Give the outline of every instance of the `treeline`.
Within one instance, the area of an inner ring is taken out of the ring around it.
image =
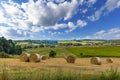
[[[22,49],[21,46],[17,45],[16,46],[12,40],[7,40],[6,38],[2,37],[0,37],[0,52],[4,52],[10,54],[21,54],[22,53]]]
[[[56,40],[17,40],[13,41],[17,44],[18,43],[24,42],[28,42],[30,44],[39,44],[52,45],[57,45],[58,43],[58,41]]]
[[[44,47],[54,48],[57,46],[53,45],[45,45],[41,44],[37,45],[31,44],[32,45],[27,44],[29,45],[21,45],[21,46],[23,50],[27,49],[36,48],[46,48]]]

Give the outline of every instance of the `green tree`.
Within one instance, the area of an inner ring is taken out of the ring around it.
[[[56,56],[56,52],[52,50],[51,50],[49,54],[49,57],[55,57]]]
[[[16,44],[14,51],[15,49],[15,54],[16,54],[20,55],[22,52],[22,50],[21,46],[17,45]]]
[[[21,46],[15,46],[15,45],[12,40],[7,40],[6,38],[2,37],[0,39],[0,52],[4,52],[10,54],[18,54],[22,53],[22,49]]]

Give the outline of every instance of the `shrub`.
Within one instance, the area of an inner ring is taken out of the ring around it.
[[[55,57],[56,56],[56,52],[52,50],[51,50],[49,54],[49,57]]]
[[[0,58],[9,58],[10,57],[9,54],[5,53],[6,52],[1,52],[0,54]]]
[[[83,53],[80,53],[80,57],[83,57]]]

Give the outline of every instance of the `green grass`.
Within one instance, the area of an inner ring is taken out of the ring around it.
[[[86,57],[96,56],[105,57],[120,57],[120,46],[102,46],[100,47],[74,47],[66,48],[68,51],[78,56],[79,58],[81,52],[82,54],[83,52],[83,56]]]
[[[45,54],[49,54],[50,51],[53,50],[57,53],[57,56],[55,57],[63,57],[65,55],[73,54],[77,56],[78,57],[80,57],[80,53],[83,53],[83,57],[90,57],[94,56],[105,57],[120,57],[120,46],[96,46],[92,47],[94,46],[87,47],[83,46],[85,47],[63,47],[49,48],[45,47],[47,48],[38,48],[28,49],[25,51],[23,52],[34,53],[40,53],[41,55]]]
[[[56,57],[63,57],[65,53],[65,55],[71,54],[68,50],[67,51],[65,47],[61,47],[51,48],[46,47],[44,48],[36,48],[28,49],[25,51],[23,51],[31,54],[32,53],[38,53],[42,55],[48,55],[51,50],[53,50],[57,53]]]

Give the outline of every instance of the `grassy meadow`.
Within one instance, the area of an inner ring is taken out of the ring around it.
[[[72,54],[78,56],[76,57],[81,57],[80,54],[81,53],[83,53],[82,57],[90,57],[94,56],[105,57],[120,57],[120,46],[94,46],[86,47],[88,46],[84,46],[82,47],[62,47],[48,48],[49,47],[41,48],[36,48],[28,49],[25,51],[23,52],[34,53],[40,53],[41,55],[46,54],[50,54],[48,53],[52,50],[56,51],[57,55],[56,57],[62,57],[66,55]]]
[[[74,54],[79,57],[81,52],[82,54],[83,52],[83,56],[86,57],[96,56],[103,57],[120,57],[120,46],[100,46],[96,47],[98,46],[94,47],[95,46],[91,47],[93,46],[89,47],[74,47],[66,48],[68,51]]]

